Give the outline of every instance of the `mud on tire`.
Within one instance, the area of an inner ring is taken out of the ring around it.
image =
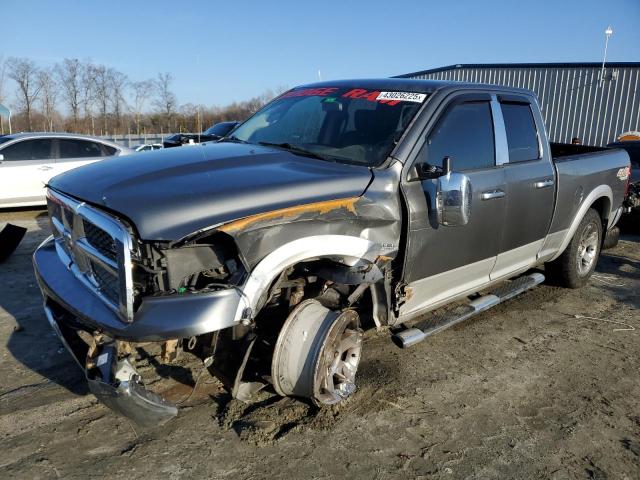
[[[602,243],[602,232],[603,228],[602,221],[596,210],[589,209],[580,223],[569,244],[561,255],[551,262],[545,264],[545,271],[549,279],[555,284],[570,288],[578,288],[584,286],[594,271],[598,260]]]
[[[617,246],[619,242],[620,232],[619,227],[614,227],[606,232],[602,248],[604,250],[613,248]]]

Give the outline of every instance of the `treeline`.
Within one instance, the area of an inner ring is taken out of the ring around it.
[[[202,131],[217,122],[229,120],[243,120],[284,89],[269,90],[254,98],[222,107],[187,104],[180,105],[172,87],[173,78],[170,73],[160,73],[154,78],[135,81],[116,69],[88,61],[67,58],[53,66],[41,67],[30,59],[11,57],[7,59],[0,58],[0,104],[9,105],[12,110],[12,131],[65,131],[95,135],[134,134]],[[7,133],[9,127],[5,118],[0,123],[0,133]],[[8,98],[8,86],[13,82],[15,98]]]

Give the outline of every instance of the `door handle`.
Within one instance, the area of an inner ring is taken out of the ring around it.
[[[45,166],[38,167],[38,170],[45,171],[50,170],[54,167],[48,166],[45,165]]]
[[[492,191],[487,191],[482,193],[481,195],[481,199],[483,200],[487,200],[505,197],[506,195],[505,191],[499,190],[494,190]]]
[[[553,186],[555,182],[554,181],[553,179],[545,179],[547,180],[536,181],[534,184],[535,188],[539,189],[548,187]]]

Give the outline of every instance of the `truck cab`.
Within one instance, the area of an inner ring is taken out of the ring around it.
[[[487,284],[521,272],[537,262],[547,236],[554,212],[555,198],[555,173],[548,144],[544,144],[544,126],[535,98],[525,92],[475,91],[468,89],[457,89],[449,93],[441,92],[442,99],[428,117],[408,165],[402,189],[412,214],[409,219],[409,247],[405,264],[405,282],[412,286],[414,295],[403,305],[402,314],[418,313],[428,306],[437,306],[454,296],[467,294]],[[470,213],[467,223],[441,227],[437,223],[435,203],[438,179],[429,178],[429,166],[441,167],[444,157],[449,157],[451,171],[465,175],[469,180],[471,192],[469,205]],[[424,241],[425,228],[437,230]],[[441,260],[425,262],[419,260],[427,257]]]

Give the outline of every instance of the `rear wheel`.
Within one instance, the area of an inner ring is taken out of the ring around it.
[[[590,208],[584,217],[565,251],[555,260],[546,264],[545,270],[549,277],[561,286],[572,288],[578,288],[584,286],[595,269],[599,255],[602,242],[602,221],[596,210]]]
[[[331,405],[345,399],[355,391],[355,377],[361,354],[363,331],[359,328],[359,316],[354,310],[334,311],[323,306],[316,300],[310,299],[302,302],[293,310],[287,319],[279,335],[274,352],[272,363],[272,382],[277,393],[283,396],[296,396],[310,399],[317,405]]]

